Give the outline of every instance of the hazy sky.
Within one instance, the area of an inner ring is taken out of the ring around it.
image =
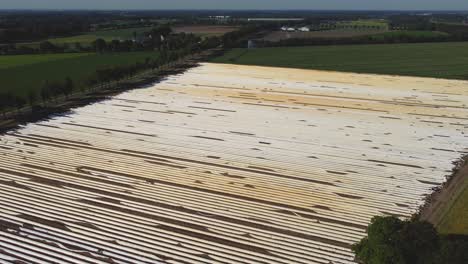
[[[358,10],[370,9],[373,10],[443,10],[468,10],[468,0],[0,0],[0,9],[270,9],[338,9],[343,10],[347,9]]]

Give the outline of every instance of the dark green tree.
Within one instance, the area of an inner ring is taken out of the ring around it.
[[[438,251],[439,247],[439,238],[437,232],[431,224],[414,220],[410,221],[402,221],[395,217],[382,217],[378,216],[373,218],[368,228],[368,236],[352,247],[356,254],[356,258],[363,263],[368,264],[430,264],[435,263],[435,255]]]
[[[25,106],[27,102],[26,101],[23,97],[19,96],[14,96],[14,105],[16,108],[19,114],[20,109],[24,107]]]
[[[49,99],[50,101],[51,96],[50,85],[48,81],[46,80],[43,84],[41,88],[40,95],[43,102],[44,105]]]
[[[66,77],[65,82],[63,88],[64,88],[63,92],[68,99],[68,97],[69,95],[73,93],[74,89],[74,84],[71,78],[70,77]]]
[[[44,41],[40,43],[39,46],[41,52],[46,52],[44,53],[53,52],[58,49],[57,48],[57,47],[50,42],[48,41]]]
[[[29,90],[28,93],[27,98],[28,96],[28,102],[31,107],[33,107],[36,103],[38,99],[37,92],[34,90]]]
[[[105,40],[101,38],[100,38],[98,39],[97,39],[92,43],[93,47],[96,52],[100,53],[104,52],[107,48],[107,44]]]

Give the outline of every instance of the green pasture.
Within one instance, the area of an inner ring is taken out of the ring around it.
[[[17,95],[26,95],[29,90],[38,90],[46,80],[51,81],[63,81],[66,77],[70,77],[74,82],[77,87],[84,86],[87,80],[95,73],[96,69],[110,66],[127,65],[134,64],[138,62],[144,62],[146,58],[154,58],[159,55],[155,52],[129,52],[127,53],[119,53],[99,54],[91,53],[44,55],[0,56],[0,93],[5,92],[10,92]]]
[[[218,63],[224,63],[284,67],[365,73],[399,75],[459,79],[468,79],[468,43],[425,43],[421,44],[396,44],[362,45],[317,46],[299,47],[262,48],[249,50],[243,49],[234,49],[219,57],[213,59],[212,61]]]

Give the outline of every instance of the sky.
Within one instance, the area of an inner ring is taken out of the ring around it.
[[[152,9],[156,10],[165,9],[260,9],[264,10],[283,9],[298,9],[321,10],[331,9],[334,10],[443,10],[464,11],[468,10],[468,0],[0,0],[0,9],[110,9],[117,10],[134,9]]]

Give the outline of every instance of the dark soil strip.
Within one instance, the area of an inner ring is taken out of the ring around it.
[[[153,112],[157,113],[170,114],[170,115],[175,114],[170,112],[164,111],[151,110],[145,109],[139,109],[137,110],[148,112]]]
[[[192,137],[204,139],[219,141],[225,141],[225,140],[217,138],[208,137],[200,136],[192,136]]]
[[[117,182],[103,178],[91,177],[92,176],[83,175],[83,173],[74,173],[48,168],[38,166],[29,164],[21,164],[22,166],[34,169],[36,169],[53,173],[56,173],[66,175],[72,177],[79,178],[92,181],[113,185],[125,188],[133,189],[134,187],[131,185],[119,182]],[[82,172],[79,169],[78,172]]]
[[[163,162],[159,162],[153,161],[145,160],[146,162],[157,165],[169,167],[173,168],[182,169],[187,169],[187,167],[183,166],[176,165],[164,163]]]
[[[366,160],[368,161],[378,163],[393,165],[408,167],[414,168],[423,169],[423,167],[415,165],[407,164],[397,163],[384,161],[374,160]]]
[[[145,136],[154,137],[157,135],[151,134],[140,133],[127,131],[113,129],[107,128],[97,127],[85,125],[78,125],[80,124],[67,123],[65,122],[61,124],[63,124],[67,125],[83,127],[95,129],[106,131],[109,131],[123,133],[136,135]]]
[[[325,107],[343,109],[347,109],[358,110],[367,111],[384,113],[388,113],[388,111],[383,110],[379,110],[367,108],[349,107],[332,105],[316,104],[299,102],[295,102],[295,104],[297,104],[307,106],[314,106]]]
[[[115,98],[115,100],[119,100],[131,103],[144,103],[160,105],[168,105],[165,103],[161,103],[148,101],[138,100],[123,99],[119,98]]]
[[[409,115],[422,116],[431,117],[444,118],[453,119],[468,120],[468,118],[459,117],[445,116],[425,114],[410,113],[406,113]]]
[[[246,136],[255,136],[255,134],[242,132],[230,131],[228,132],[230,133]]]
[[[207,162],[188,159],[182,158],[177,158],[169,156],[163,155],[154,154],[130,150],[122,149],[122,151],[138,154],[145,155],[154,156],[162,158],[173,159],[180,161],[199,164],[217,167],[234,170],[254,173],[283,178],[320,184],[331,186],[335,186],[335,184],[328,182],[321,181],[290,176],[277,173],[270,172],[251,169],[245,168],[241,168],[232,166],[213,163]],[[144,158],[144,156],[141,157]]]
[[[289,109],[290,107],[283,106],[273,105],[266,104],[252,103],[244,103],[242,104],[251,105],[262,106],[267,107],[280,108]]]
[[[199,107],[193,106],[189,106],[187,107],[196,109],[209,110],[215,111],[228,112],[236,112],[238,111],[232,110],[221,109],[213,108]]]
[[[41,135],[31,134],[27,134],[30,136],[36,137],[37,138],[41,138],[48,139],[52,141],[61,141],[74,144],[80,145],[91,146],[91,144],[83,142],[76,141],[63,139],[58,138],[54,138]],[[19,134],[15,134],[15,136],[20,136]]]
[[[335,194],[336,194],[341,197],[352,199],[364,199],[364,197],[357,196],[353,195],[338,193],[335,192]]]
[[[32,140],[24,138],[23,136],[21,140],[24,142],[34,143],[35,144],[48,146],[65,149],[78,150],[77,148],[72,148],[77,146],[72,145],[74,147],[67,147],[71,145],[64,143],[60,142],[53,142],[49,141],[43,142],[43,140],[37,139]],[[17,136],[20,137],[21,139],[21,136]],[[48,143],[49,142],[51,143]],[[56,144],[53,144],[54,143]]]
[[[100,169],[85,167],[79,169],[81,170],[85,170],[87,169],[95,171],[100,171],[104,173],[114,174],[125,177],[148,181],[149,182],[161,184],[179,188],[187,189],[202,192],[238,199],[263,204],[285,208],[291,210],[301,211],[313,214],[317,214],[314,210],[270,201],[249,197],[228,193],[196,187],[181,184],[159,180],[136,176],[118,172],[114,172]],[[346,226],[350,226],[362,228],[367,228],[364,226],[356,225],[344,221],[340,221],[321,217],[317,216],[310,216],[310,218],[316,219],[320,219],[321,221],[334,223]]]
[[[25,214],[21,214],[17,217],[24,219],[34,222],[49,226],[55,228],[67,231],[72,231],[68,229],[64,223],[58,221],[50,220],[31,215]]]

